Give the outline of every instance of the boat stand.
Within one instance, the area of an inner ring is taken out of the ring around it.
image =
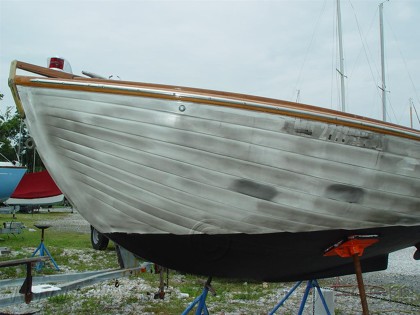
[[[365,249],[379,241],[378,235],[354,235],[331,246],[324,251],[324,256],[337,256],[344,258],[348,258],[352,257],[354,265],[362,307],[362,315],[369,315],[369,313],[365,289],[363,281],[361,266],[359,257],[363,255]],[[317,280],[309,280],[299,310],[298,315],[302,314],[309,293],[312,288],[316,288],[318,292],[327,314],[330,315],[330,313],[318,283]],[[268,315],[273,315],[277,310],[291,295],[300,285],[303,281],[299,281],[295,285],[288,293],[276,306]]]
[[[44,230],[50,227],[50,225],[36,225],[34,226],[40,229],[41,229],[41,242],[37,248],[34,252],[31,257],[34,257],[39,251],[40,256],[48,256],[50,260],[51,260],[57,271],[59,271],[60,270],[58,266],[48,250],[44,244]],[[44,264],[44,262],[38,262],[36,269],[37,271],[41,270]],[[46,253],[47,255],[44,254]]]
[[[317,291],[320,297],[324,307],[327,314],[327,315],[331,315],[331,313],[330,313],[324,297],[321,290],[317,280],[313,279],[314,280],[308,280],[304,295],[302,299],[298,313],[298,315],[302,315],[307,299],[307,298],[312,288],[316,288]],[[269,315],[273,315],[285,302],[302,283],[304,281],[298,281],[282,300],[275,306],[271,312],[269,312]]]
[[[209,313],[206,304],[206,299],[208,292],[209,291],[215,294],[215,292],[211,285],[212,277],[210,276],[204,285],[202,293],[187,307],[181,315],[187,315],[197,304],[197,308],[195,314],[196,315],[209,315]]]
[[[347,238],[347,240],[343,240],[337,243],[330,247],[324,252],[324,256],[337,256],[344,258],[348,258],[352,257],[353,259],[358,286],[362,307],[362,315],[369,315],[369,313],[362,273],[360,261],[359,257],[363,255],[365,249],[379,241],[378,235],[354,235]]]

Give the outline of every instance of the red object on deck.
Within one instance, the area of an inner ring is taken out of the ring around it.
[[[63,194],[62,193],[55,183],[50,175],[47,170],[42,171],[34,173],[26,173],[11,196],[11,198],[27,199],[40,198],[50,197],[55,196]]]
[[[49,68],[57,68],[63,70],[64,70],[64,63],[65,63],[64,59],[56,57],[52,57],[50,60],[49,64]]]
[[[367,236],[360,236],[356,235],[354,236],[350,236],[347,240],[341,241],[327,249],[324,253],[324,256],[335,256],[337,255],[343,258],[349,258],[355,255],[362,256],[365,249],[370,246],[378,242],[379,240],[377,235]]]

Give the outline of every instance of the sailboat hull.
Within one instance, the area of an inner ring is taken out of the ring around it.
[[[22,178],[26,171],[26,169],[21,167],[9,166],[11,167],[4,166],[0,166],[0,202],[3,202],[9,198],[12,194]]]
[[[271,281],[330,276],[351,272],[350,262],[332,257],[323,257],[323,250],[346,235],[378,233],[380,240],[363,259],[368,270],[385,269],[387,253],[420,242],[420,135],[416,131],[319,108],[250,96],[184,88],[110,81],[14,78],[15,89],[26,115],[26,121],[36,142],[40,155],[56,183],[82,215],[99,231],[140,256],[175,269],[193,273],[261,279]],[[207,259],[207,253],[213,254],[214,249],[216,257]],[[219,244],[222,248],[219,259]]]
[[[63,202],[64,196],[54,182],[48,172],[45,169],[44,171],[25,174],[9,199],[5,203],[8,205],[27,205],[38,206],[42,205],[45,206]]]

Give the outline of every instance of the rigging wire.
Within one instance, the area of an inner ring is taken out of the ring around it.
[[[381,98],[381,94],[376,83],[378,80],[379,75],[380,77],[379,70],[373,62],[373,66],[376,72],[376,77],[372,68],[372,62],[369,61],[374,59],[369,49],[369,47],[367,43],[366,36],[363,36],[357,14],[353,4],[351,0],[349,0],[350,5],[354,16],[357,27],[358,32],[362,45],[362,47],[357,55],[357,56],[352,67],[350,67],[351,71],[349,77],[352,77],[359,59],[363,51],[367,62],[372,80],[375,86],[375,90],[377,94],[379,99]],[[369,34],[373,28],[374,24],[378,17],[379,7],[378,7],[375,12],[372,16],[371,20],[370,25],[366,34]]]
[[[414,90],[415,97],[418,103],[420,103],[420,100],[419,95],[415,86],[410,72],[408,67],[406,59],[403,54],[400,47],[400,44],[396,35],[392,27],[388,22],[387,25],[390,30],[393,37],[397,45],[398,51],[402,60],[407,74],[413,90]],[[415,108],[415,110],[417,116],[417,112]]]
[[[412,105],[412,109],[413,107],[418,121],[420,125],[420,119],[416,108],[414,104],[415,103],[410,104]]]
[[[391,108],[391,110],[394,116],[396,124],[400,124],[399,119],[398,119],[393,107],[391,103],[391,102],[390,98],[387,98],[387,103],[388,101],[389,108]],[[392,122],[392,120],[390,116],[389,111],[387,111],[388,117],[391,122]]]
[[[11,163],[12,163],[5,155],[0,152],[0,156],[2,157],[7,161]]]
[[[369,49],[369,47],[366,40],[361,31],[360,24],[357,15],[356,11],[351,0],[349,0],[355,19],[360,39],[361,39],[362,44],[362,48],[357,57],[355,63],[356,63],[362,51],[362,49],[364,53],[367,61],[368,61],[369,69],[373,80],[376,81],[378,76],[380,76],[380,72],[375,63],[372,63],[375,68],[376,74],[376,78],[375,76],[372,69],[372,65],[369,61],[372,59],[372,54]],[[375,12],[372,16],[369,28],[368,29],[367,33],[370,33],[378,17],[378,15],[379,9],[377,8]],[[354,71],[355,66],[354,65],[353,70],[351,71]]]
[[[299,96],[300,94],[301,89],[299,89],[299,86],[302,85],[302,77],[303,69],[305,66],[309,53],[310,49],[312,46],[314,42],[316,32],[320,23],[321,17],[324,13],[326,5],[327,0],[324,0],[324,2],[321,10],[315,23],[315,27],[313,29],[312,36],[306,51],[303,63],[299,71],[298,78],[293,91],[292,100],[294,99],[295,92],[299,90]]]

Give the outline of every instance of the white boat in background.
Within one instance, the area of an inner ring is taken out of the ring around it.
[[[353,261],[337,257],[323,257],[324,250],[337,241],[351,235],[378,234],[379,242],[371,246],[361,258],[363,272],[386,269],[388,253],[414,245],[420,246],[420,131],[372,119],[312,106],[254,96],[182,87],[81,77],[72,74],[16,61],[12,63],[9,83],[18,108],[35,140],[41,158],[60,189],[88,222],[112,240],[139,256],[170,268],[196,274],[275,281],[321,278],[353,273]],[[16,69],[22,69],[42,76],[16,75]]]
[[[14,191],[17,186],[24,175],[27,168],[19,166],[19,164],[6,161],[8,162],[0,162],[0,203],[6,201],[11,195]]]

